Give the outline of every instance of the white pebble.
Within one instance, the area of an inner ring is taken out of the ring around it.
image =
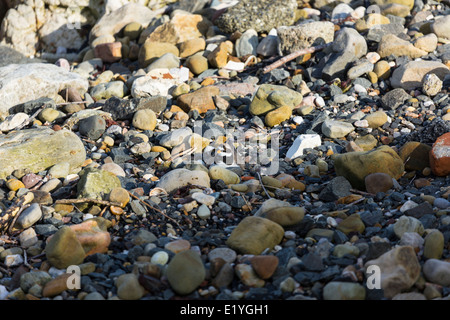
[[[363,93],[366,94],[367,94],[367,90],[361,85],[359,84],[355,84],[354,87],[355,91],[359,94]]]
[[[318,95],[314,101],[315,105],[318,107],[323,107],[325,106],[325,102],[323,98],[319,96]]]
[[[164,265],[168,262],[169,258],[169,256],[167,252],[163,251],[157,251],[151,258],[151,263],[155,264]]]
[[[287,239],[295,239],[296,235],[295,232],[291,231],[285,231],[284,236]]]
[[[197,216],[202,219],[206,219],[210,218],[211,214],[211,212],[209,208],[204,204],[202,204],[199,208],[197,212]]]
[[[336,220],[332,217],[328,217],[326,221],[328,222],[326,223],[332,227],[337,227],[338,224]]]
[[[21,255],[19,254],[13,254],[15,255],[10,255],[6,256],[6,257],[4,262],[7,267],[11,267],[21,265],[24,261]]]
[[[94,218],[94,216],[93,215],[88,213],[89,214],[84,214],[83,217],[83,221]]]

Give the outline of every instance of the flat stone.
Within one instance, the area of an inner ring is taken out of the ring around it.
[[[202,283],[205,278],[205,268],[201,259],[198,253],[191,250],[187,250],[176,254],[169,263],[167,270],[167,279],[173,290],[180,295],[187,295],[193,291]]]
[[[428,259],[423,266],[423,272],[426,279],[431,282],[437,284],[447,287],[450,286],[450,262],[445,261],[436,259]]]
[[[431,73],[437,75],[442,81],[446,75],[450,73],[450,69],[445,65],[440,62],[436,61],[412,61],[398,67],[393,73],[391,79],[391,83],[392,87],[397,88],[402,88],[409,91],[418,88],[422,87],[423,80],[426,74]]]
[[[323,296],[324,300],[365,300],[366,294],[365,288],[361,285],[357,283],[345,282],[332,281],[332,282],[327,283],[323,289]]]

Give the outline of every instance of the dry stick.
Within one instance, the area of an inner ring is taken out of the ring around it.
[[[19,130],[26,126],[37,117],[37,115],[44,109],[42,108],[44,107],[40,108],[29,118],[21,124],[17,126],[14,130]]]
[[[128,192],[130,196],[139,201],[148,207],[158,212],[164,216],[165,217],[172,221],[182,230],[182,228],[175,219],[172,218],[166,215],[165,213],[158,209],[150,205],[146,202],[140,199],[136,196],[131,193],[132,192],[126,191]]]
[[[103,200],[92,199],[86,198],[81,198],[77,199],[65,199],[57,200],[56,199],[55,204],[65,204],[84,203],[91,203],[109,206],[113,205],[114,206],[120,206],[121,204],[116,202],[112,202]]]
[[[10,234],[11,234],[13,228],[17,220],[20,215],[26,208],[30,207],[30,204],[25,204],[27,205],[22,206],[14,217],[8,228],[7,233]]]
[[[271,199],[271,197],[268,193],[266,189],[267,188],[265,188],[260,175],[259,172],[257,174],[262,187],[269,199]]]
[[[331,42],[326,44],[299,50],[292,53],[269,65],[262,69],[264,74],[270,72],[270,71],[279,67],[285,63],[290,61],[302,55],[314,53],[314,52],[322,50],[328,47],[333,43]]]
[[[376,194],[369,193],[354,189],[350,189],[351,192],[359,194],[366,196],[369,196],[374,197],[375,195]]]

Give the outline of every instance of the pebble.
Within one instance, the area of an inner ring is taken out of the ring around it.
[[[168,265],[166,274],[169,282],[173,290],[180,295],[187,295],[196,289],[203,281],[205,277],[205,269],[202,261],[197,253],[191,250],[186,250],[176,254],[172,259]]]

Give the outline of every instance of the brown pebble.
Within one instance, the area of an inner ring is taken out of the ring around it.
[[[276,269],[278,265],[279,261],[278,257],[269,255],[256,255],[258,256],[254,256],[251,260],[251,264],[254,270],[258,276],[262,279],[268,279],[272,276]]]
[[[169,250],[175,253],[177,253],[188,250],[190,249],[191,245],[189,241],[182,239],[178,239],[180,240],[175,240],[166,244],[164,248],[167,250]]]
[[[424,178],[419,178],[415,180],[414,179],[414,184],[416,188],[420,188],[431,185],[430,181],[428,179]]]
[[[392,178],[389,174],[378,172],[377,173],[373,173],[366,176],[365,179],[365,185],[367,192],[374,194],[378,192],[385,192],[389,190],[393,187],[393,183]]]

